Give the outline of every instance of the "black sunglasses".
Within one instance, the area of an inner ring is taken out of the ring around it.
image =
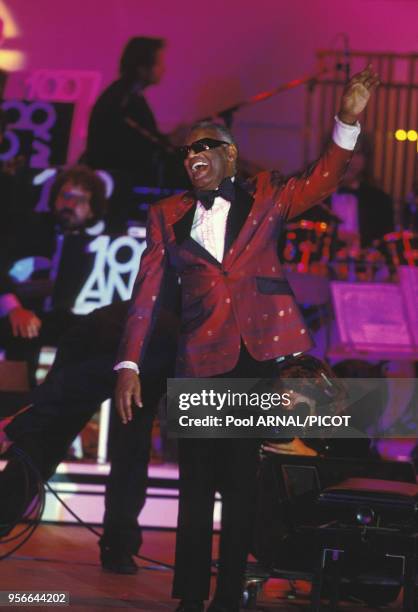
[[[178,148],[178,152],[182,157],[185,160],[192,150],[195,154],[225,145],[232,144],[222,140],[213,139],[209,138],[203,138],[196,141],[189,145],[185,145]]]

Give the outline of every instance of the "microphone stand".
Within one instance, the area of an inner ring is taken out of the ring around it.
[[[268,99],[280,93],[293,89],[307,83],[312,88],[321,75],[328,72],[328,68],[323,67],[320,71],[288,82],[280,85],[272,90],[261,92],[247,99],[225,109],[209,117],[202,118],[202,121],[217,118],[221,118],[225,123],[226,127],[231,128],[233,120],[233,114],[242,108],[253,105]]]

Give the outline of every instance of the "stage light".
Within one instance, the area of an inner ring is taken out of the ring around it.
[[[21,32],[11,12],[8,8],[3,0],[0,0],[0,18],[3,24],[2,33],[5,38],[12,38],[20,36]]]
[[[407,134],[405,130],[403,129],[398,129],[397,131],[396,129],[395,136],[396,140],[401,141],[405,141],[407,137]]]
[[[0,0],[0,45],[6,41],[10,44],[15,39],[17,42],[21,34],[20,30],[10,10],[8,9],[3,0]],[[9,49],[0,49],[0,69],[8,71],[14,71],[23,69],[25,66],[25,55],[21,50],[8,48]]]
[[[25,65],[25,54],[20,51],[8,49],[6,50],[0,48],[0,69],[2,69],[11,72],[23,69]]]
[[[417,141],[418,137],[418,135],[417,131],[413,130],[408,130],[407,135],[407,139],[412,142],[413,142]]]

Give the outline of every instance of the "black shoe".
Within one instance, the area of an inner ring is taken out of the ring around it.
[[[108,572],[129,575],[135,575],[138,571],[138,567],[130,554],[125,552],[117,552],[111,549],[105,549],[101,551],[101,562],[103,570]]]
[[[175,612],[203,612],[204,608],[204,606],[203,601],[199,600],[181,600],[181,601]]]
[[[240,604],[231,604],[219,601],[213,600],[207,609],[207,612],[240,612]]]

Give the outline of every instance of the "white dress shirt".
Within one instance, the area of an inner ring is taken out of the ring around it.
[[[227,218],[231,203],[220,197],[215,197],[214,203],[211,209],[207,210],[198,200],[191,230],[191,237],[210,253],[215,259],[221,262],[223,258]],[[335,123],[332,137],[335,144],[347,150],[353,150],[360,132],[360,125],[358,122],[354,125],[345,124],[335,116]],[[132,369],[139,373],[138,367],[136,363],[129,361],[124,361],[117,364],[114,368],[115,371],[124,368]]]
[[[200,201],[197,202],[196,208],[191,230],[191,237],[211,254],[217,261],[221,262],[223,258],[227,218],[232,203],[221,197],[215,197],[213,205],[208,211]],[[230,179],[235,182],[235,176]]]

